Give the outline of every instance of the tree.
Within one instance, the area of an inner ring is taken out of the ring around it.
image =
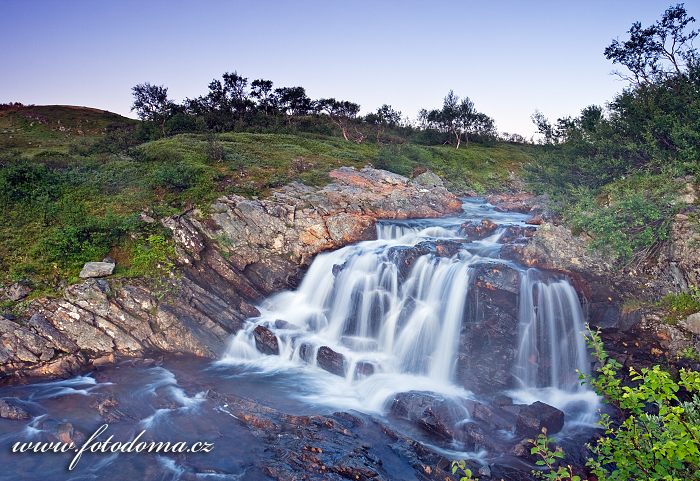
[[[360,110],[360,105],[349,101],[340,101],[333,98],[328,98],[317,100],[317,108],[326,113],[336,125],[340,126],[344,140],[350,141],[349,130],[350,120],[356,117]],[[356,130],[358,137],[352,140],[360,144],[364,139],[364,134]]]
[[[154,85],[147,82],[145,83],[136,85],[132,89],[134,100],[131,110],[136,112],[139,118],[144,121],[149,121],[159,125],[163,136],[165,136],[165,124],[169,116],[169,112],[171,105],[168,99],[167,92],[167,87]]]
[[[394,109],[389,104],[384,104],[375,111],[377,112],[366,114],[364,121],[377,126],[377,133],[376,138],[378,143],[380,142],[380,138],[383,132],[385,127],[396,127],[400,125],[402,113]]]
[[[695,60],[696,55],[692,45],[693,39],[698,35],[698,31],[688,29],[689,25],[695,21],[694,17],[688,16],[683,4],[678,4],[668,8],[655,24],[647,27],[642,27],[641,22],[635,22],[628,31],[629,37],[625,42],[616,39],[605,49],[604,53],[606,58],[627,68],[632,76],[616,72],[619,76],[638,85],[649,83],[666,78],[670,75],[680,75],[686,66]]]
[[[424,109],[419,113],[419,117],[424,126],[448,133],[454,138],[455,147],[459,148],[463,139],[468,142],[470,134],[484,134],[495,135],[495,122],[485,114],[477,112],[472,101],[467,97],[460,99],[451,89],[444,99],[442,109],[434,109],[429,111]]]
[[[273,81],[261,79],[256,79],[251,84],[251,97],[258,99],[258,108],[268,115],[272,112],[275,106],[275,103],[273,91]]]
[[[299,116],[308,115],[313,106],[311,99],[307,96],[304,87],[284,87],[282,88],[275,89],[275,94],[278,106],[282,111],[284,113],[291,116]]]

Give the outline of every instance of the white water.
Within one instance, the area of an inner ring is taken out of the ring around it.
[[[455,371],[458,348],[474,266],[484,262],[505,262],[497,258],[502,228],[485,240],[466,244],[452,257],[441,257],[428,253],[417,258],[409,272],[401,273],[395,252],[428,240],[459,238],[458,227],[466,218],[479,219],[486,215],[503,226],[520,223],[525,216],[518,214],[503,214],[471,203],[465,205],[465,214],[462,218],[380,223],[377,228],[377,240],[363,242],[317,256],[298,289],[278,294],[268,299],[260,307],[261,316],[250,320],[249,324],[234,337],[222,361],[269,373],[287,371],[304,385],[304,398],[312,402],[368,412],[382,412],[388,399],[396,393],[414,390],[433,391],[451,397],[471,397],[470,393],[456,383]],[[581,333],[585,320],[578,296],[567,280],[545,275],[537,270],[513,266],[521,271],[519,306],[519,343],[513,374],[520,384],[510,394],[518,400],[542,400],[563,409],[571,403],[585,402],[587,417],[596,404],[596,397],[578,385],[576,369],[587,372],[589,360]],[[346,372],[344,378],[327,373],[316,366],[316,353],[323,345],[344,356]],[[280,356],[261,354],[256,347],[252,329],[259,325],[266,326],[277,336]],[[357,367],[372,364],[374,373],[368,377],[356,372]]]

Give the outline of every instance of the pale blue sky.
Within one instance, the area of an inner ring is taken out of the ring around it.
[[[652,0],[468,1],[331,1],[303,0],[295,1],[63,0],[0,0],[0,102],[15,101],[38,104],[73,104],[102,108],[130,116],[130,87],[144,81],[166,85],[175,100],[204,94],[209,80],[233,69],[250,78],[272,79],[277,86],[303,85],[312,99],[330,96],[357,101],[365,113],[386,102],[413,118],[420,108],[437,107],[448,90],[471,97],[478,109],[494,117],[500,130],[530,135],[534,130],[529,117],[536,108],[551,117],[574,114],[588,104],[608,101],[624,84],[611,74],[613,67],[601,54],[614,36],[622,36],[634,20],[652,24],[672,2]],[[689,13],[700,18],[700,0],[684,2]]]

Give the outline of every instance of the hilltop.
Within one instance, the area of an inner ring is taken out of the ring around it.
[[[108,128],[136,125],[136,121],[108,111],[88,107],[64,105],[46,105],[42,106],[10,104],[11,105],[0,105],[0,150],[15,148],[24,150],[31,149],[64,148],[72,140],[78,138],[94,138],[105,134]]]

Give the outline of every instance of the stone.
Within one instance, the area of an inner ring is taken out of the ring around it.
[[[470,240],[481,240],[489,236],[495,232],[499,225],[488,219],[484,219],[479,222],[475,221],[469,221],[462,224],[460,228],[459,233]]]
[[[0,300],[5,299],[10,301],[15,302],[19,301],[27,297],[32,291],[31,287],[25,283],[21,282],[16,282],[6,288],[0,297]]]
[[[444,440],[451,440],[455,437],[456,427],[458,423],[468,417],[468,412],[466,408],[435,393],[422,391],[410,391],[410,392],[396,394],[391,402],[390,412],[393,416],[413,422],[427,433]]]
[[[354,378],[359,379],[373,375],[375,371],[375,366],[371,362],[365,361],[360,361],[356,363],[355,368]]]
[[[269,329],[261,325],[257,325],[253,331],[254,340],[257,348],[261,353],[271,355],[279,355],[279,347],[278,340],[274,333]]]
[[[690,315],[679,323],[682,328],[696,335],[696,336],[700,336],[700,312]]]
[[[97,278],[112,275],[116,264],[109,262],[87,262],[83,267],[79,274],[79,278]]]
[[[426,187],[431,188],[440,187],[444,187],[442,179],[436,174],[430,171],[426,171],[413,178],[413,182]]]
[[[26,420],[31,417],[25,410],[20,407],[13,405],[2,399],[0,399],[0,418],[14,420]]]
[[[343,355],[326,346],[321,346],[317,353],[317,363],[319,367],[333,374],[343,377],[346,375],[346,361]]]
[[[538,401],[520,408],[517,415],[516,426],[516,434],[523,436],[536,437],[542,430],[542,428],[546,428],[548,435],[556,434],[563,428],[564,422],[564,413],[560,410],[554,407]]]

